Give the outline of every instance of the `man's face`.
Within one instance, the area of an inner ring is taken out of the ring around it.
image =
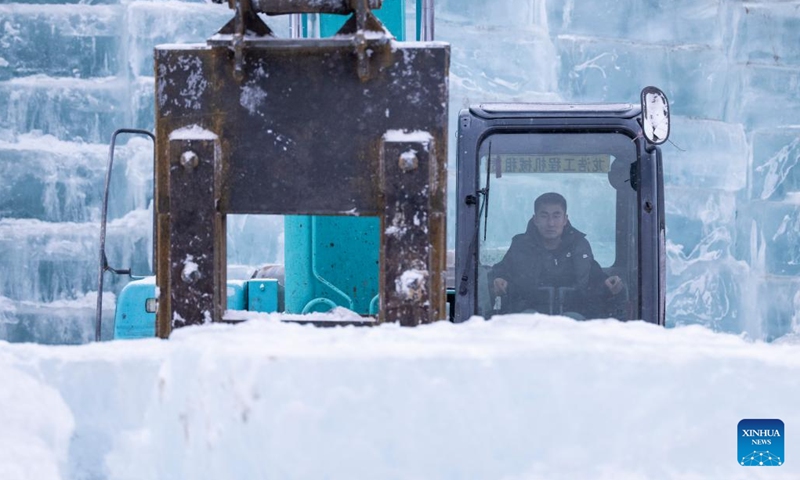
[[[568,222],[568,218],[562,206],[555,204],[544,204],[535,212],[534,219],[534,223],[538,231],[543,238],[550,240],[558,239],[562,234],[564,228]]]

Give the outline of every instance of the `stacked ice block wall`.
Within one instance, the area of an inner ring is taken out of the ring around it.
[[[469,103],[485,100],[554,100],[572,102],[638,102],[639,89],[655,84],[669,95],[673,117],[672,142],[663,147],[667,214],[668,270],[667,325],[699,323],[718,330],[746,333],[753,338],[773,339],[798,330],[800,269],[800,174],[795,167],[800,156],[800,4],[793,2],[710,0],[643,1],[639,0],[507,0],[488,2],[478,0],[438,0],[437,37],[453,42],[452,89],[452,114]]]
[[[52,343],[81,343],[92,339],[98,277],[101,208],[109,141],[116,128],[131,127],[153,130],[154,102],[152,51],[156,44],[203,42],[233,16],[227,6],[202,2],[99,0],[24,0],[0,5],[0,338],[16,341],[38,341]],[[147,138],[120,137],[111,184],[107,246],[109,263],[116,268],[133,266],[133,272],[150,272],[152,245],[152,144]],[[265,225],[275,231],[274,220],[233,218],[228,229],[236,234],[229,247],[234,253],[241,249],[239,243],[259,244],[253,233]],[[104,332],[109,335],[115,296],[127,278],[105,274],[108,295],[104,297]],[[275,245],[265,251],[274,256]]]
[[[800,239],[800,175],[795,167],[800,154],[800,4],[793,2],[714,0],[436,0],[436,38],[452,42],[451,89],[451,121],[466,104],[488,100],[593,102],[637,102],[640,88],[656,84],[669,95],[674,120],[671,141],[664,149],[668,224],[668,325],[699,323],[721,331],[744,332],[754,338],[774,339],[799,328]],[[126,126],[153,129],[153,45],[204,41],[232,16],[226,6],[197,1],[93,0],[29,0],[0,4],[0,336],[14,340],[77,342],[90,340],[96,282],[100,206],[108,140],[115,129]],[[113,185],[109,247],[110,263],[146,269],[150,248],[150,146],[146,140],[134,140],[120,149]],[[279,223],[237,217],[229,226],[229,247],[248,263],[257,263],[261,251],[278,252]],[[454,219],[454,159],[450,158],[450,220]],[[289,35],[281,20],[268,19],[282,37]],[[416,2],[407,1],[410,16]],[[113,292],[121,285],[111,280]]]

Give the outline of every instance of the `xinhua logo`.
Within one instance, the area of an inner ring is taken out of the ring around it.
[[[784,462],[784,425],[782,421],[777,419],[742,419],[738,425],[738,461],[741,466],[781,466]]]

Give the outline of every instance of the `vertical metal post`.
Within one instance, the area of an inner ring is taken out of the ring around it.
[[[435,37],[434,26],[434,0],[422,0],[417,4],[421,6],[421,15],[419,11],[418,13],[421,17],[421,32],[420,36],[422,41],[433,41]]]
[[[219,195],[216,172],[221,160],[217,157],[220,150],[216,136],[210,132],[200,131],[198,136],[198,129],[174,132],[169,136],[168,151],[168,209],[159,216],[159,236],[168,235],[168,242],[159,242],[159,269],[157,280],[160,293],[157,323],[157,334],[163,338],[167,338],[172,330],[183,326],[208,323],[221,318],[225,307],[225,224],[224,215],[217,211]]]
[[[415,5],[415,21],[416,19],[415,28],[416,26],[415,33],[415,41],[421,41],[422,37],[422,20],[423,14],[422,16],[423,7],[422,9],[423,0],[416,0]]]
[[[302,38],[303,34],[302,27],[303,14],[292,14],[289,16],[290,30],[290,38]]]
[[[443,277],[446,256],[445,223],[445,209],[441,173],[436,160],[433,137],[424,133],[404,134],[398,132],[388,134],[384,140],[381,169],[385,199],[385,207],[382,225],[383,260],[381,284],[383,295],[381,309],[382,321],[398,322],[402,325],[410,326],[446,318],[445,303],[446,298]]]

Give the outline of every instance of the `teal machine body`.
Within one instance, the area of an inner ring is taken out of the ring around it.
[[[378,218],[371,217],[288,216],[284,218],[285,238],[285,309],[287,313],[327,312],[338,305],[364,315],[377,313],[379,262],[379,234],[380,222]]]
[[[151,338],[155,336],[156,330],[156,313],[155,277],[151,276],[132,281],[123,288],[118,297],[115,315],[114,338],[119,339]],[[232,310],[241,310],[253,312],[271,313],[278,311],[278,279],[252,279],[250,280],[228,280],[227,285],[227,309]]]
[[[328,311],[337,306],[345,307],[362,315],[373,315],[378,313],[380,220],[376,217],[289,216],[284,217],[285,260],[285,312],[297,314]],[[405,23],[404,0],[384,0],[382,8],[374,12],[390,32],[400,41],[405,41]],[[320,15],[319,33],[323,37],[333,36],[345,22],[346,17],[338,15]],[[302,23],[305,27],[310,23],[306,17]],[[304,28],[304,34],[308,35],[308,29]]]

